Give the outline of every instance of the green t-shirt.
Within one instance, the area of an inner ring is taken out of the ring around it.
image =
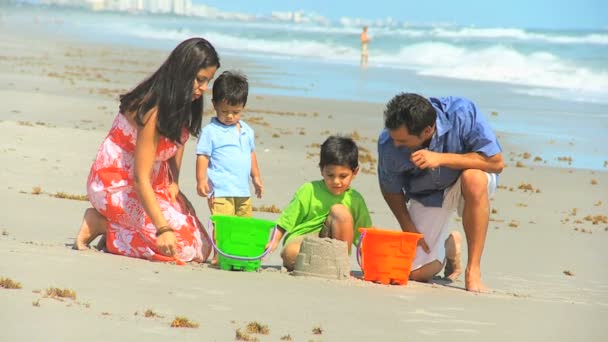
[[[371,219],[367,207],[363,198],[357,191],[351,188],[346,191],[341,195],[337,196],[329,192],[323,180],[320,180],[306,183],[299,188],[288,205],[277,220],[277,224],[287,232],[284,243],[294,237],[320,231],[324,223],[328,216],[330,208],[336,204],[342,204],[349,208],[354,222],[355,238],[352,243],[358,242],[359,233],[358,228],[363,227],[367,228],[372,226]]]

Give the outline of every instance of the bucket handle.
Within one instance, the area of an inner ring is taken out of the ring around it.
[[[357,251],[356,253],[357,261],[361,269],[363,269],[362,263],[363,261],[361,257],[362,247],[363,240],[365,235],[365,230],[362,230],[360,234],[359,240],[357,244]]]
[[[244,261],[249,261],[258,260],[264,257],[269,254],[272,247],[270,243],[268,248],[260,255],[255,257],[245,257],[228,254],[222,251],[218,247],[215,242],[215,226],[210,218],[208,224],[209,227],[213,227],[211,233],[210,240],[213,247],[219,254],[225,257],[232,259]],[[278,229],[278,227],[275,223],[275,226],[268,242],[274,241],[275,236]]]

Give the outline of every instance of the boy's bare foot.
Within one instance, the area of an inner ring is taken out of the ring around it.
[[[216,253],[214,253],[214,255],[211,261],[210,262],[211,265],[217,265],[219,262],[218,258],[218,254]]]
[[[85,212],[81,226],[73,246],[73,249],[78,250],[86,250],[90,248],[89,246],[90,242],[100,235],[105,234],[106,226],[106,219],[93,208],[88,208]]]
[[[477,271],[467,269],[465,275],[465,286],[466,290],[472,292],[485,293],[489,293],[490,291],[483,283],[481,280],[481,276],[479,270],[475,270]]]
[[[449,238],[445,241],[446,255],[446,263],[444,273],[444,278],[454,282],[458,278],[462,271],[461,262],[461,241],[462,239],[460,233],[455,231],[450,234]]]

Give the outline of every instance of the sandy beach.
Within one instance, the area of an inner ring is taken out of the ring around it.
[[[230,341],[252,321],[267,325],[270,333],[251,335],[261,341],[373,341],[451,340],[465,341],[606,341],[608,330],[603,326],[608,318],[608,266],[605,247],[608,243],[608,170],[569,169],[566,151],[560,168],[545,167],[543,155],[531,155],[525,150],[512,148],[518,137],[499,133],[507,165],[501,177],[499,190],[491,202],[493,208],[482,266],[484,280],[493,292],[481,296],[464,291],[464,277],[449,285],[439,280],[430,284],[411,282],[406,286],[379,285],[354,278],[342,281],[292,276],[281,271],[278,252],[264,260],[262,272],[247,273],[221,271],[205,265],[191,264],[179,266],[122,257],[95,251],[78,252],[70,249],[88,203],[84,199],[86,179],[92,160],[118,109],[118,96],[158,67],[169,52],[114,45],[89,44],[46,35],[25,33],[4,26],[0,30],[0,214],[0,276],[21,284],[19,289],[0,288],[0,341],[89,341],[145,339],[149,341]],[[319,178],[318,145],[330,134],[351,134],[361,147],[362,171],[352,185],[365,196],[375,227],[399,229],[379,191],[376,174],[376,138],[381,129],[383,104],[275,96],[251,93],[243,119],[255,129],[258,159],[266,194],[253,205],[284,207],[301,183]],[[179,186],[194,204],[201,221],[206,222],[210,211],[195,191],[195,139],[187,144]],[[222,57],[222,69],[256,70],[256,64],[232,57]],[[198,328],[172,328],[170,323],[179,315],[199,324]],[[76,298],[55,298],[46,294],[49,288],[70,289]],[[256,211],[256,217],[274,219],[279,214]],[[359,271],[354,255],[350,258],[353,271]],[[496,123],[505,113],[488,117]],[[452,228],[462,231],[458,218]]]

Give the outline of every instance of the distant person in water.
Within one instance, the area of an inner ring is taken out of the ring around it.
[[[361,45],[361,67],[366,68],[368,63],[368,45],[371,40],[371,39],[368,35],[368,27],[364,26],[360,35]]]

